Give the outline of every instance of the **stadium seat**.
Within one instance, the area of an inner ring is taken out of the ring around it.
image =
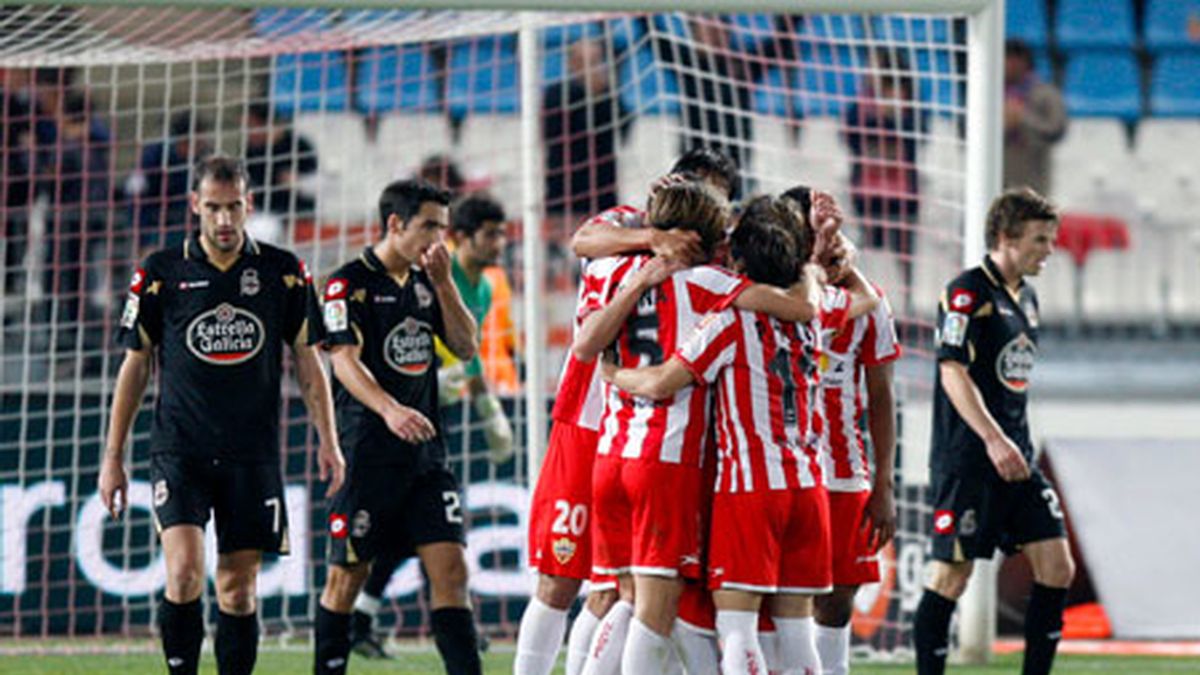
[[[773,67],[766,70],[761,79],[755,83],[754,96],[754,104],[755,112],[761,115],[785,117],[791,113],[788,100],[793,91],[794,84],[788,81],[788,75],[780,68]]]
[[[1200,155],[1200,119],[1155,118],[1151,117],[1141,121],[1138,127],[1134,151],[1138,161],[1147,167],[1178,161],[1182,158],[1194,158]]]
[[[1145,15],[1144,40],[1147,48],[1153,52],[1160,52],[1164,50],[1189,49],[1200,50],[1200,0],[1147,0]]]
[[[450,49],[447,105],[453,117],[460,119],[471,113],[492,113],[513,114],[519,109],[518,72],[515,38],[510,36],[486,36],[455,43]]]
[[[431,112],[441,108],[439,83],[435,75],[433,63],[429,53],[418,44],[402,47],[379,47],[367,49],[357,58],[356,81],[356,107],[361,111],[375,114],[396,111]]]
[[[1160,56],[1154,66],[1150,90],[1150,111],[1152,115],[1159,116],[1193,117],[1200,116],[1200,49],[1193,53],[1166,53]]]
[[[646,34],[645,19],[638,17],[623,17],[607,21],[606,29],[611,39],[614,51],[619,53],[624,52],[631,47],[639,44]]]
[[[858,90],[859,72],[866,68],[868,61],[866,50],[861,45],[866,39],[866,25],[861,17],[840,15],[811,15],[805,17],[799,28],[796,41],[802,64],[791,83],[796,91],[792,108],[800,115],[840,115]]]
[[[955,35],[951,19],[939,17],[932,18],[891,15],[873,17],[871,24],[873,37],[878,40],[906,45],[899,53],[907,55],[916,80],[918,101],[934,105],[940,115],[951,115],[965,104],[962,77],[955,74],[955,49],[966,35]]]
[[[281,54],[276,57],[272,74],[272,92],[271,101],[276,110],[288,114],[298,111],[341,111],[347,108],[348,100],[345,53],[341,51],[300,53],[296,54]]]
[[[617,67],[620,95],[626,109],[636,114],[676,114],[679,110],[679,86],[676,73],[662,65],[656,57],[652,45],[645,44],[619,57]]]
[[[729,15],[729,44],[731,49],[749,54],[763,55],[777,38],[775,27],[775,16],[768,13],[740,13]]]
[[[307,9],[264,8],[256,10],[253,14],[252,23],[255,34],[262,37],[277,38],[308,31],[319,31],[329,26],[332,20],[332,14],[329,10]]]
[[[1039,78],[1044,82],[1055,82],[1053,67],[1053,63],[1048,51],[1044,49],[1035,49],[1033,55],[1034,69]]]
[[[542,30],[542,39],[544,50],[560,50],[572,43],[582,38],[594,38],[602,36],[604,32],[604,25],[598,22],[586,22],[566,25],[548,27]]]
[[[1060,205],[1067,208],[1085,208],[1093,202],[1098,191],[1116,189],[1134,180],[1136,172],[1131,151],[1128,146],[1126,128],[1122,120],[1107,118],[1081,118],[1071,120],[1064,138],[1051,148],[1051,194]]]
[[[842,121],[836,118],[824,117],[809,117],[802,120],[799,138],[799,146],[796,154],[798,165],[805,167],[804,178],[813,186],[832,191],[843,204],[847,203],[847,189],[850,172],[850,157],[849,152],[842,138]]]
[[[1046,0],[1006,0],[1006,37],[1013,39],[1019,39],[1035,49],[1041,49],[1047,46],[1049,39],[1047,24]]]
[[[1101,2],[1094,0],[1060,0],[1057,4],[1055,31],[1059,47],[1067,51],[1094,48],[1132,48],[1136,44],[1134,13],[1132,0],[1108,0]]]
[[[378,166],[369,167],[377,184],[376,195],[388,181],[402,176],[411,175],[429,155],[445,154],[452,146],[449,124],[445,116],[440,114],[402,114],[394,113],[381,117],[374,144],[379,154]]]
[[[1082,117],[1114,117],[1130,122],[1136,121],[1141,111],[1140,76],[1138,65],[1132,53],[1127,51],[1110,52],[1080,52],[1073,54],[1067,64],[1064,81],[1064,97],[1070,115]]]
[[[374,218],[373,206],[379,194],[372,194],[366,190],[368,182],[362,180],[362,167],[374,163],[366,160],[372,149],[368,144],[362,117],[352,113],[318,113],[299,113],[294,120],[296,132],[312,141],[319,163],[316,194],[317,221],[324,223],[355,222]]]

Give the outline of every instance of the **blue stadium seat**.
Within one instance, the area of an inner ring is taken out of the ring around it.
[[[930,43],[941,45],[953,42],[951,27],[952,18],[944,17],[929,17],[894,15],[878,15],[871,18],[872,33],[877,40],[910,43]]]
[[[613,49],[618,53],[623,52],[635,45],[643,38],[646,32],[645,20],[639,17],[624,17],[610,20],[607,25],[607,30],[613,44]]]
[[[863,50],[843,45],[801,43],[801,65],[796,75],[794,108],[800,114],[807,116],[840,115],[843,109],[857,93],[860,74],[866,69],[867,55]]]
[[[765,13],[741,13],[729,15],[728,19],[730,27],[729,40],[731,49],[750,54],[762,54],[777,38],[775,28],[775,18],[773,14]]]
[[[1200,0],[1148,0],[1146,7],[1144,37],[1147,48],[1155,52],[1170,49],[1200,49]]]
[[[359,110],[370,113],[385,113],[394,111],[431,112],[440,109],[440,92],[431,57],[419,44],[400,47],[377,47],[366,50],[358,58],[356,74],[356,105]]]
[[[515,36],[487,36],[459,42],[452,46],[449,59],[448,90],[448,106],[452,116],[460,119],[470,113],[515,113],[519,108],[518,71],[516,56]]]
[[[679,86],[676,73],[659,63],[650,44],[645,44],[619,60],[618,67],[619,89],[621,98],[626,108],[636,114],[676,114],[679,110]]]
[[[1034,69],[1039,78],[1044,82],[1054,83],[1053,63],[1048,51],[1043,49],[1036,49],[1033,54]]]
[[[866,35],[866,24],[862,17],[857,15],[827,14],[813,14],[804,16],[799,32],[802,39],[817,40],[829,40],[839,42],[851,40],[863,40]]]
[[[1133,48],[1136,42],[1132,0],[1058,0],[1055,30],[1059,47],[1068,51],[1093,48]]]
[[[766,71],[760,81],[756,83],[754,94],[754,103],[755,111],[760,115],[784,117],[789,116],[788,99],[794,90],[794,84],[786,81],[784,72],[781,68],[772,67]]]
[[[1047,20],[1046,0],[1006,0],[1006,37],[1020,40],[1036,49],[1046,47],[1049,40]]]
[[[317,32],[330,25],[332,14],[327,10],[266,8],[257,10],[253,13],[252,24],[255,34],[264,37],[281,37],[307,31]]]
[[[1072,116],[1115,117],[1128,122],[1136,121],[1141,111],[1140,79],[1138,65],[1131,51],[1112,52],[1080,52],[1071,56],[1066,67],[1064,82],[1064,96],[1068,111]]]
[[[1154,67],[1150,91],[1150,113],[1156,116],[1200,116],[1200,51],[1185,53],[1170,53],[1162,55]]]
[[[585,37],[594,38],[602,36],[604,32],[604,25],[598,22],[586,22],[545,28],[542,32],[543,48],[547,50],[560,50],[567,45]]]
[[[962,99],[963,90],[959,78],[955,77],[955,48],[960,46],[952,29],[952,19],[943,17],[929,18],[891,15],[873,17],[871,25],[873,35],[876,39],[897,44],[897,52],[908,59],[915,80],[917,101],[935,106],[939,114],[950,115],[966,103]]]
[[[348,101],[345,54],[339,51],[298,54],[282,54],[276,57],[272,77],[272,90],[271,101],[276,110],[289,114],[299,111],[341,111],[346,109]]]

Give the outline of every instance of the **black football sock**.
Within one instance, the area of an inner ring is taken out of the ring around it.
[[[945,670],[945,665],[948,652],[950,621],[956,606],[956,601],[950,600],[926,588],[921,599],[914,620],[914,646],[916,653],[918,675],[942,675]]]
[[[322,606],[318,606],[315,635],[314,675],[341,675],[345,673],[350,650],[350,628],[351,614],[335,613]]]
[[[1066,601],[1067,589],[1049,587],[1034,582],[1025,618],[1025,649],[1022,675],[1044,675],[1050,674],[1063,626],[1062,617]]]
[[[436,645],[445,665],[448,675],[481,675],[482,669],[478,646],[478,642],[472,612],[465,608],[442,608],[432,611],[432,626]]]
[[[201,599],[197,599],[188,603],[178,604],[172,602],[164,597],[160,606],[158,619],[164,654],[170,675],[196,675],[204,633]]]
[[[249,675],[253,672],[257,656],[259,633],[257,613],[241,616],[219,612],[215,644],[215,652],[220,675]]]

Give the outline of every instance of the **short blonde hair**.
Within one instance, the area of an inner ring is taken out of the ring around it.
[[[697,232],[700,236],[702,249],[710,257],[724,237],[725,229],[730,217],[731,207],[727,198],[715,189],[703,182],[690,181],[664,186],[655,193],[649,204],[646,222],[657,229],[679,229]]]

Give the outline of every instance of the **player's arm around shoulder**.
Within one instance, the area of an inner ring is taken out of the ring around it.
[[[608,383],[633,396],[657,401],[669,398],[681,389],[696,382],[692,372],[679,356],[675,355],[661,364],[639,368],[620,368],[610,361],[603,361],[601,366],[602,378]]]

